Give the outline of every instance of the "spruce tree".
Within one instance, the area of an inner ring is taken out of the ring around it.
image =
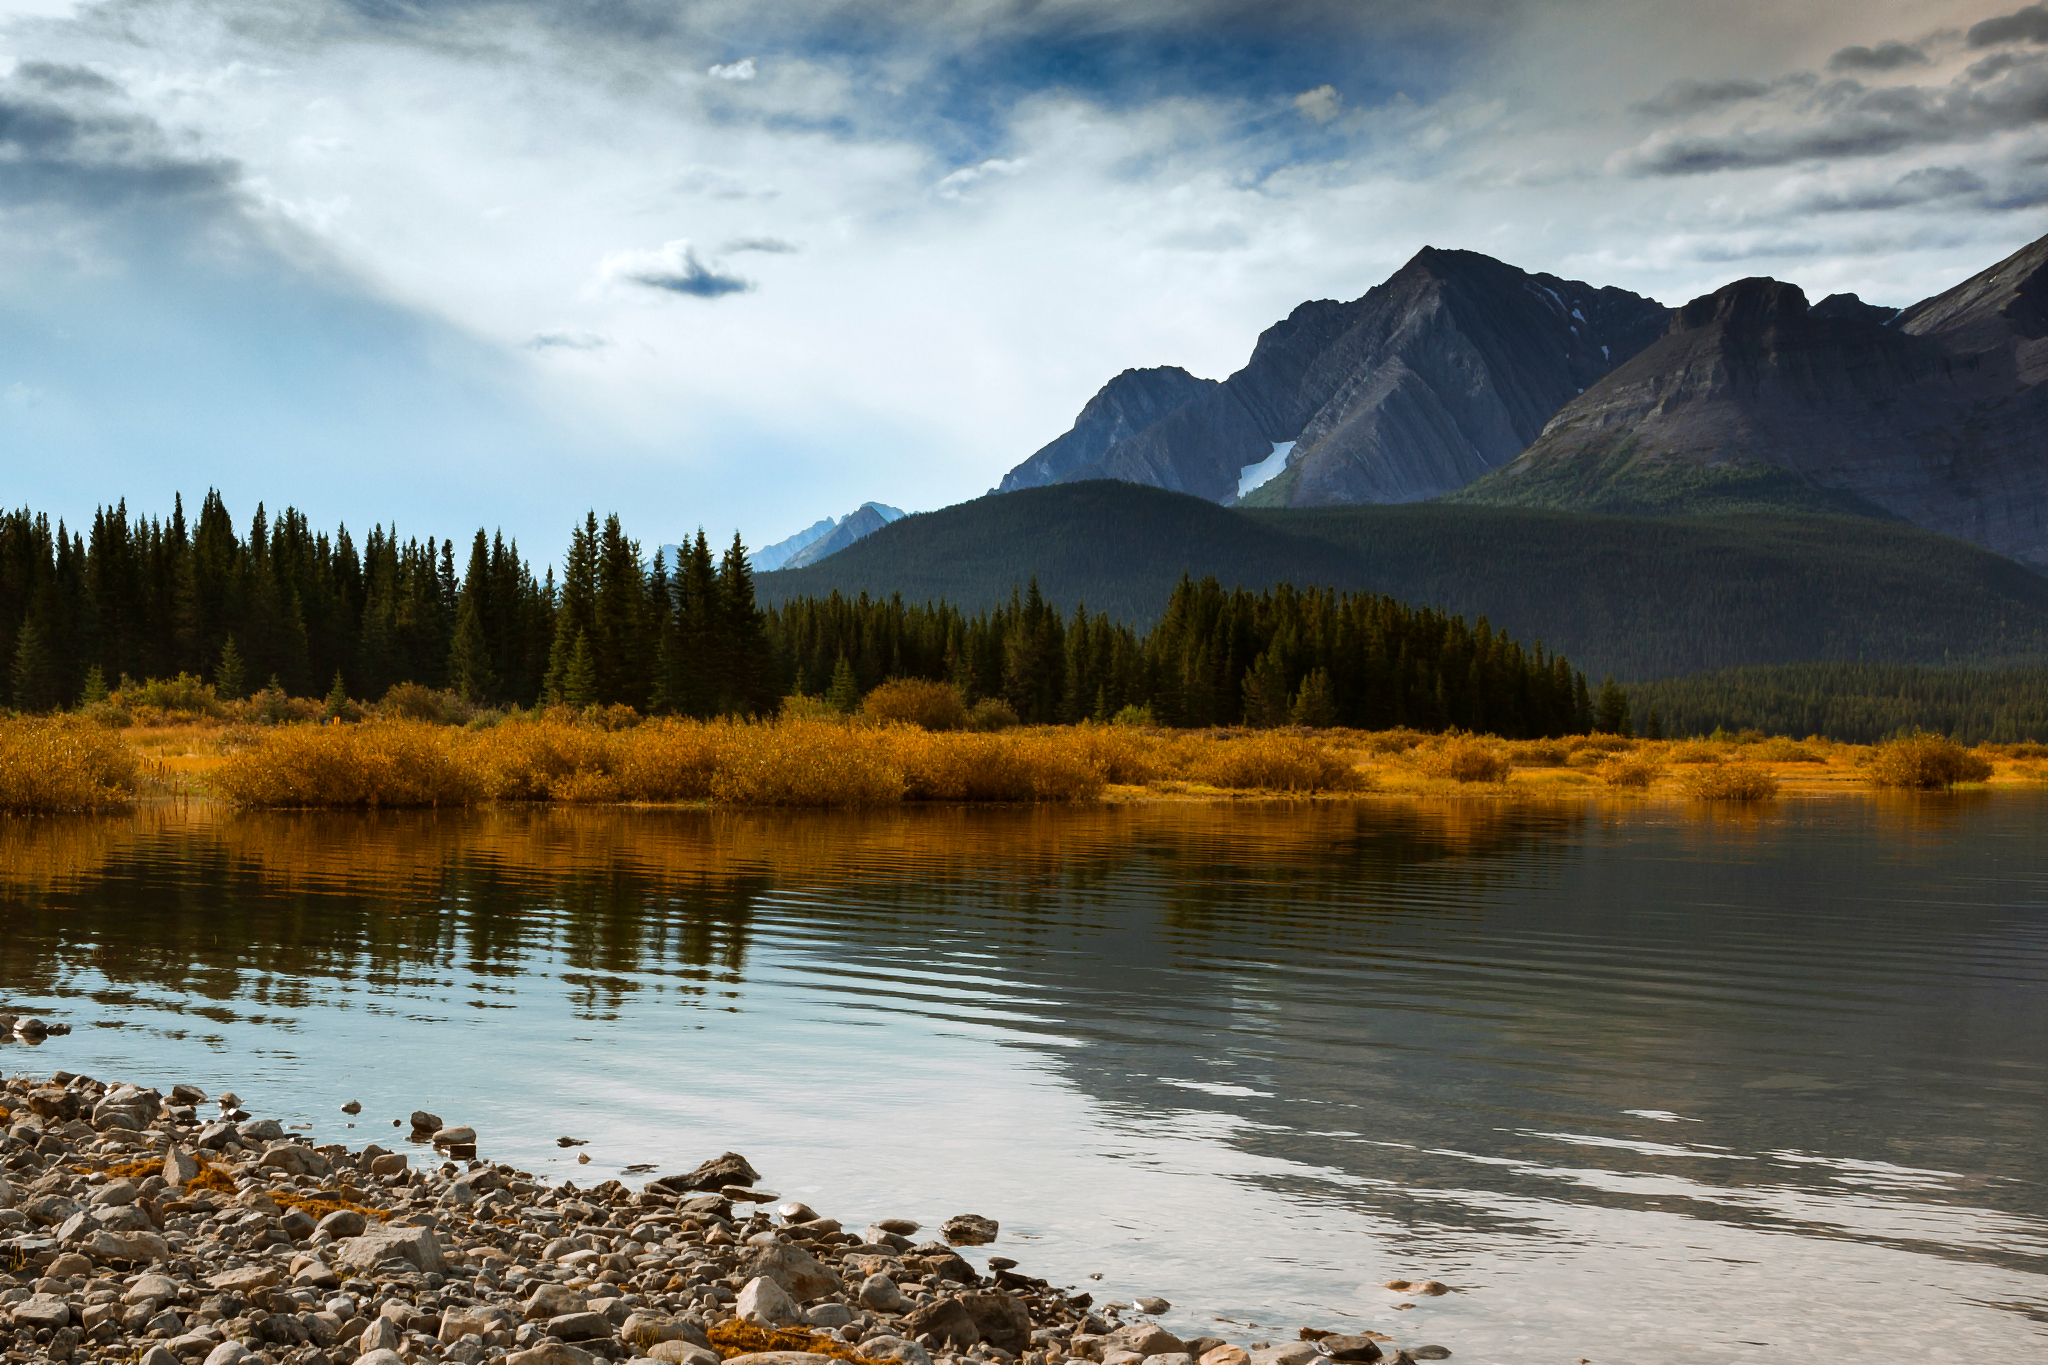
[[[23,712],[44,712],[55,708],[59,703],[56,661],[46,644],[40,624],[32,616],[20,629],[11,670],[13,705]]]
[[[861,699],[861,692],[850,661],[845,654],[841,652],[834,668],[830,684],[825,694],[825,702],[835,710],[843,714],[851,714],[858,709]]]
[[[458,610],[454,635],[450,648],[447,670],[449,685],[470,703],[481,703],[495,694],[496,680],[484,631],[481,611],[474,596],[466,593]]]
[[[96,662],[88,667],[82,681],[79,701],[81,706],[91,706],[108,700],[110,693],[100,666]]]
[[[246,687],[244,662],[233,635],[229,635],[221,651],[214,678],[216,694],[225,700],[240,700],[245,694]]]
[[[1335,702],[1329,671],[1320,667],[1311,670],[1304,678],[1291,707],[1289,718],[1292,724],[1314,728],[1329,728],[1337,723]]]
[[[1629,703],[1626,693],[1610,675],[1602,684],[1595,710],[1594,729],[1599,732],[1627,737],[1632,734]]]
[[[323,719],[332,721],[342,718],[350,709],[350,703],[342,673],[338,668],[334,675],[332,686],[326,698],[323,713]]]
[[[591,706],[599,700],[596,664],[587,639],[579,630],[569,651],[560,690],[560,698],[563,703],[578,710]]]

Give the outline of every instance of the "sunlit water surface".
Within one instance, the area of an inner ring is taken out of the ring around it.
[[[1246,1341],[1292,1337],[1295,1327],[1371,1328],[1480,1362],[2048,1359],[2048,799],[1789,802],[1748,818],[1661,807],[1605,809],[1387,803],[771,816],[602,811],[247,817],[173,808],[102,820],[0,822],[0,999],[72,1020],[71,1037],[0,1049],[0,1067],[234,1089],[251,1109],[338,1139],[395,1142],[391,1120],[421,1106],[480,1130],[486,1155],[590,1182],[645,1164],[670,1173],[730,1147],[751,1157],[771,1186],[845,1220],[986,1213],[1024,1269],[1116,1299],[1164,1293],[1169,1327]],[[1458,1292],[1413,1300],[1381,1284],[1426,1276]],[[582,1167],[555,1137],[587,1138]]]

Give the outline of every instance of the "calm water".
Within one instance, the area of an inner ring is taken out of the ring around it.
[[[1024,1269],[1116,1298],[1165,1293],[1176,1330],[1278,1340],[1299,1325],[1373,1328],[1477,1362],[1906,1358],[2014,1362],[2048,1355],[2048,800],[1792,801],[1758,817],[1704,817],[1681,809],[1364,805],[764,816],[592,811],[250,818],[174,809],[112,820],[0,823],[0,998],[73,1020],[72,1037],[0,1049],[0,1066],[235,1089],[252,1110],[361,1142],[418,1105],[481,1130],[486,1154],[593,1181],[645,1162],[669,1172],[733,1147],[777,1188],[843,1219],[993,1215]],[[1380,1283],[1424,1276],[1461,1291],[1413,1305]],[[553,1143],[559,1133],[590,1139],[585,1168]],[[353,1134],[338,1105],[366,1104]]]

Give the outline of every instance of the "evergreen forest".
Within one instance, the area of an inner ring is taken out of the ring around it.
[[[193,675],[232,699],[271,685],[292,695],[376,698],[404,682],[457,693],[479,705],[629,706],[645,714],[766,715],[789,693],[828,694],[841,706],[891,677],[952,682],[968,701],[999,699],[1027,724],[1109,718],[1133,706],[1170,725],[1302,724],[1483,730],[1515,738],[1585,731],[1596,719],[1584,678],[1566,660],[1459,617],[1370,594],[1275,585],[1255,593],[1182,577],[1156,624],[1144,633],[1079,604],[1064,612],[1029,582],[982,610],[861,595],[793,598],[763,611],[740,538],[716,554],[702,530],[670,561],[627,536],[617,515],[573,527],[558,582],[551,567],[537,577],[516,542],[478,530],[466,546],[373,526],[359,543],[345,527],[321,532],[290,507],[272,516],[259,506],[241,533],[218,495],[210,492],[189,518],[181,499],[166,518],[132,517],[124,502],[99,510],[83,533],[26,509],[0,515],[0,691],[11,708],[36,713],[92,701],[123,681]]]

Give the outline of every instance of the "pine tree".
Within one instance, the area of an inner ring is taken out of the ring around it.
[[[95,663],[87,668],[81,686],[79,701],[81,706],[91,706],[107,701],[110,694],[101,666]]]
[[[454,637],[451,643],[447,669],[450,686],[466,700],[476,704],[495,694],[496,680],[484,631],[481,611],[474,596],[465,593],[457,615]]]
[[[214,683],[217,695],[228,700],[240,700],[246,692],[245,666],[234,636],[230,634],[222,648],[215,671]]]
[[[1610,675],[1602,684],[1595,710],[1594,729],[1598,732],[1628,737],[1632,734],[1628,696]]]
[[[560,690],[560,698],[563,703],[579,710],[598,702],[598,685],[595,661],[586,636],[578,631],[569,652]]]
[[[340,719],[352,708],[341,671],[337,669],[334,675],[333,682],[325,701],[323,719],[330,721]]]
[[[1644,729],[1643,738],[1650,740],[1661,740],[1665,738],[1663,725],[1658,710],[1653,706],[1648,713]]]
[[[18,635],[11,673],[14,707],[25,712],[44,712],[55,708],[59,702],[56,660],[46,645],[40,623],[32,617],[22,627]]]
[[[835,710],[843,714],[851,714],[858,709],[861,699],[861,692],[850,661],[845,654],[841,652],[834,667],[830,684],[825,694],[825,702]]]
[[[1291,707],[1289,718],[1292,724],[1315,728],[1329,728],[1337,723],[1336,709],[1329,671],[1320,667],[1311,670],[1304,678]]]
[[[1245,673],[1241,685],[1243,720],[1246,725],[1256,728],[1270,728],[1286,723],[1288,717],[1289,699],[1283,662],[1279,649],[1269,648],[1259,656]]]

